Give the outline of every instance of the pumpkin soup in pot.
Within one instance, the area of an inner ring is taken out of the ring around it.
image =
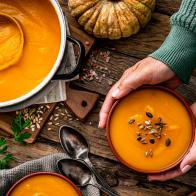
[[[15,18],[20,24],[22,28],[24,36],[24,46],[22,55],[18,62],[14,65],[5,69],[0,71],[0,102],[4,102],[12,100],[20,97],[31,91],[42,82],[47,75],[48,75],[55,63],[59,52],[61,40],[61,33],[59,21],[58,17],[54,8],[49,0],[35,0],[31,1],[27,0],[0,0],[0,8],[1,12],[5,14]],[[4,37],[0,35],[0,44],[4,44],[2,43],[5,42]],[[10,33],[11,29],[5,29],[5,31],[0,33],[6,34]],[[8,49],[9,52],[9,46]]]
[[[131,168],[144,173],[158,173],[170,169],[175,166],[181,161],[183,157],[188,151],[193,142],[194,134],[195,120],[190,109],[183,99],[179,95],[172,91],[163,87],[158,87],[143,87],[132,92],[123,99],[116,102],[111,110],[107,124],[107,134],[109,143],[114,153],[119,160],[126,165]]]

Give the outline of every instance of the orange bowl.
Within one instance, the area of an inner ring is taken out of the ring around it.
[[[196,128],[195,118],[191,109],[190,108],[190,107],[181,95],[174,91],[165,87],[159,86],[144,86],[133,91],[128,95],[126,97],[135,92],[139,90],[146,89],[155,89],[160,90],[166,92],[175,97],[180,101],[188,113],[189,118],[190,118],[192,130],[191,135],[190,142],[188,146],[184,152],[183,152],[179,158],[167,167],[160,169],[155,169],[149,170],[137,168],[129,163],[125,160],[124,160],[119,152],[117,152],[116,148],[113,144],[113,142],[111,138],[111,132],[110,127],[111,119],[112,115],[116,108],[119,104],[124,98],[121,100],[116,101],[113,105],[109,113],[106,126],[106,131],[109,145],[113,153],[118,160],[129,168],[142,173],[147,173],[147,174],[164,172],[165,171],[169,170],[177,166],[182,160],[189,151],[193,143],[195,136],[195,126]]]
[[[6,194],[6,196],[10,196],[15,189],[17,187],[24,181],[32,177],[42,175],[48,175],[55,176],[64,180],[70,184],[78,194],[78,196],[82,196],[82,194],[78,187],[70,180],[62,175],[57,173],[49,172],[35,172],[37,173],[33,173],[22,178],[15,183],[9,190]]]

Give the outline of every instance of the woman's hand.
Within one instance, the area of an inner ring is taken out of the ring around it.
[[[196,137],[195,140],[192,147],[191,147],[190,151],[185,157],[178,168],[176,168],[167,172],[161,173],[162,174],[149,175],[148,177],[149,181],[165,181],[174,178],[178,176],[180,176],[189,171],[196,163]],[[196,120],[196,103],[194,103],[191,107],[192,110],[194,114]]]
[[[126,70],[123,75],[120,79],[111,89],[107,95],[101,110],[100,112],[100,116],[99,127],[101,128],[105,128],[106,122],[108,115],[109,112],[115,100],[121,98],[125,96],[134,89],[135,89],[145,84],[156,84],[164,82],[166,83],[164,84],[171,88],[175,88],[180,84],[180,80],[176,77],[174,72],[166,65],[160,61],[154,59],[150,57],[148,57],[140,61],[132,67]]]

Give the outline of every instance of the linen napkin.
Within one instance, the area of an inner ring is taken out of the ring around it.
[[[20,179],[25,176],[29,174],[42,171],[43,172],[54,172],[59,173],[57,166],[57,161],[64,158],[69,158],[68,154],[62,153],[57,153],[59,154],[55,154],[44,157],[36,160],[30,161],[27,162],[16,167],[12,169],[4,170],[0,171],[0,196],[5,196],[6,193],[13,184]],[[99,190],[96,188],[92,186],[88,185],[86,188],[82,188],[81,190],[84,196],[99,196],[100,194]],[[92,185],[96,180],[95,178],[91,181]]]

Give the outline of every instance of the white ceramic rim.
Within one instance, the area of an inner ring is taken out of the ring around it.
[[[50,1],[54,8],[57,14],[59,20],[61,31],[61,40],[60,49],[55,63],[53,67],[49,73],[41,83],[31,91],[28,93],[18,98],[8,101],[4,102],[0,102],[0,108],[11,106],[19,103],[24,101],[28,99],[39,92],[42,88],[44,88],[53,77],[57,71],[60,65],[65,51],[66,43],[66,31],[65,20],[63,12],[60,5],[57,0],[50,0]],[[6,93],[5,91],[4,93]]]

